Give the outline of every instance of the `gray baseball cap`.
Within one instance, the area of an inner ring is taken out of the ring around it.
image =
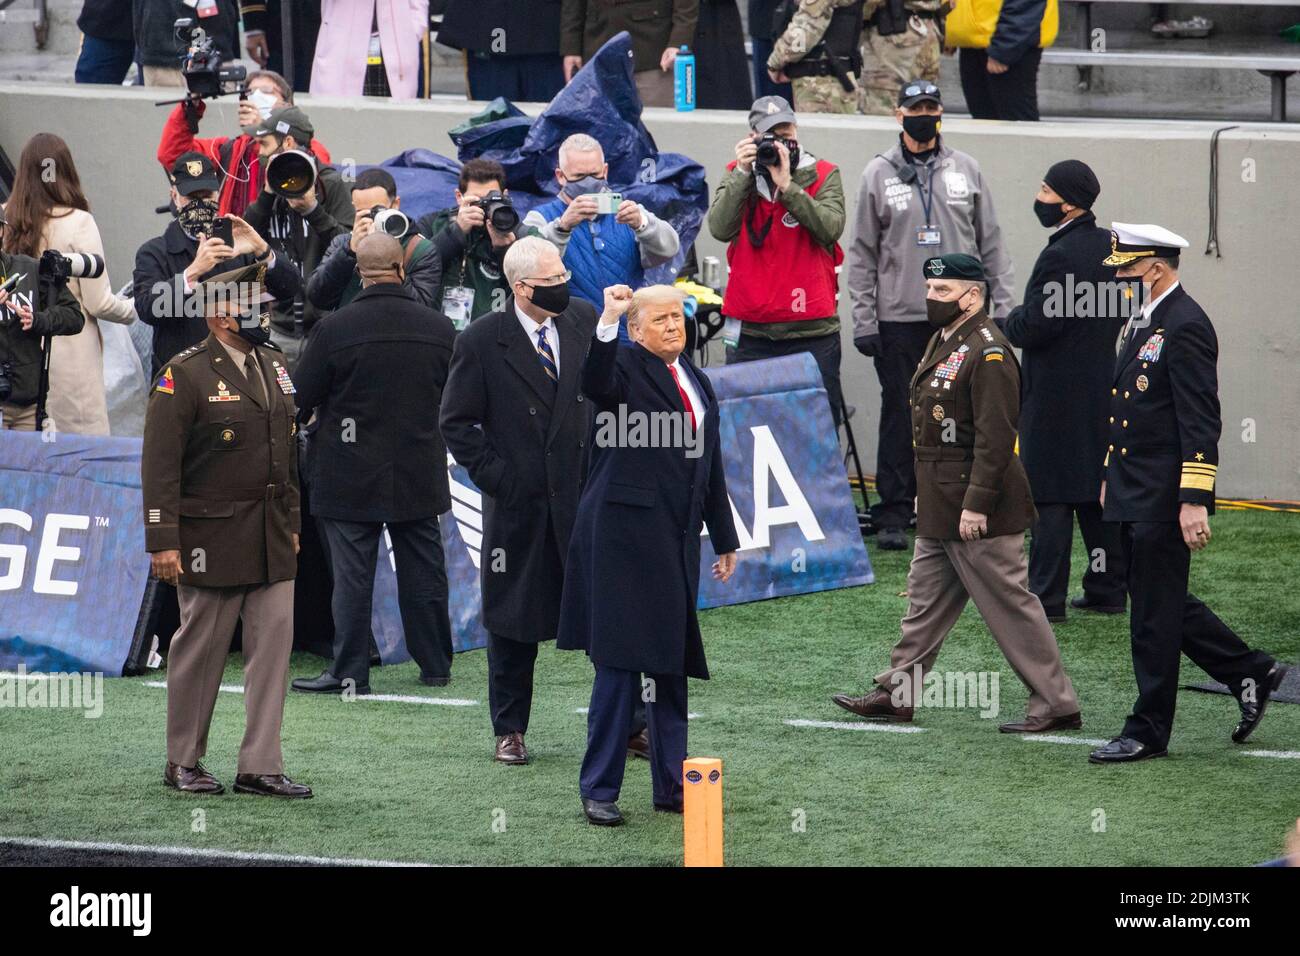
[[[774,127],[783,123],[795,123],[796,119],[794,111],[788,102],[782,97],[773,95],[759,97],[754,103],[749,114],[749,125],[755,132],[765,133]]]

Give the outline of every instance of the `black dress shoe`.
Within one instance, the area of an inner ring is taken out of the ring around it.
[[[877,547],[883,550],[906,550],[908,544],[906,534],[901,528],[882,528],[877,535]]]
[[[1073,598],[1070,602],[1070,606],[1082,611],[1106,614],[1122,614],[1126,612],[1126,606],[1122,604],[1118,605],[1106,605],[1093,602],[1086,594]]]
[[[1248,703],[1238,698],[1241,714],[1241,718],[1231,734],[1231,738],[1234,743],[1244,743],[1260,722],[1273,691],[1279,687],[1289,668],[1285,665],[1275,662],[1263,679],[1259,681],[1255,689],[1255,701]]]
[[[1051,623],[1064,623],[1067,619],[1066,611],[1063,607],[1049,609],[1045,607],[1044,610],[1047,620]]]
[[[450,675],[445,675],[441,676],[420,674],[420,682],[426,686],[437,687],[448,686],[450,682]]]
[[[1088,759],[1095,763],[1108,763],[1129,762],[1167,756],[1167,749],[1157,750],[1130,737],[1118,736],[1105,745],[1091,752]]]
[[[624,820],[615,802],[611,801],[599,801],[583,797],[582,802],[584,813],[589,822],[598,826],[617,826],[622,824]]]
[[[307,786],[295,783],[283,774],[241,774],[237,774],[233,790],[238,793],[294,799],[304,799],[313,797],[311,789]]]
[[[291,688],[296,691],[308,693],[340,694],[349,689],[357,695],[369,695],[371,691],[368,684],[358,685],[346,684],[327,670],[315,678],[296,678],[291,683]]]

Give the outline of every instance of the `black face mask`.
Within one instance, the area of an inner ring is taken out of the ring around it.
[[[914,140],[921,144],[927,143],[935,138],[939,130],[940,116],[932,114],[921,114],[919,115],[904,115],[902,122],[904,131]]]
[[[1052,227],[1058,225],[1064,218],[1063,202],[1049,203],[1035,199],[1033,207],[1035,213],[1041,224],[1045,227]]]
[[[191,238],[198,238],[200,234],[206,235],[210,233],[214,221],[219,211],[218,203],[214,200],[200,199],[191,201],[177,210],[176,218],[183,231]]]
[[[532,290],[532,302],[536,307],[553,314],[562,313],[568,306],[571,297],[567,281],[554,285],[543,285],[529,286]]]
[[[927,320],[932,327],[941,329],[952,323],[964,311],[958,299],[945,301],[926,298]]]
[[[240,318],[240,327],[237,333],[240,337],[254,346],[265,345],[270,339],[270,312],[265,312],[256,317],[250,316],[244,316]]]

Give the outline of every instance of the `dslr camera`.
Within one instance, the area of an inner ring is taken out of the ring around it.
[[[230,93],[240,92],[246,80],[248,70],[243,65],[223,66],[221,55],[215,48],[214,41],[202,27],[196,26],[193,18],[180,18],[173,23],[176,41],[186,47],[181,69],[182,76],[189,92],[194,97],[211,98]]]
[[[104,273],[105,261],[101,256],[91,254],[79,253],[64,254],[56,250],[46,250],[38,263],[38,275],[40,280],[56,286],[63,286],[71,278],[98,278]]]
[[[405,238],[410,229],[410,219],[398,209],[375,205],[371,208],[368,215],[372,219],[374,230],[388,235],[399,240]]]
[[[492,225],[493,229],[502,234],[512,232],[519,224],[520,218],[510,199],[495,189],[473,203],[483,210],[486,221]]]

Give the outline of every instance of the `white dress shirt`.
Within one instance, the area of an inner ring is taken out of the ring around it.
[[[681,361],[679,357],[671,363],[666,363],[675,375],[690,403],[694,416],[697,430],[703,428],[705,407],[690,373]],[[602,342],[609,342],[617,339],[619,323],[606,324],[602,322],[597,325],[597,339]]]
[[[1181,284],[1176,280],[1173,284],[1156,298],[1143,305],[1140,314],[1143,320],[1143,327],[1150,325],[1150,318],[1158,304]],[[1120,341],[1120,350],[1128,343],[1130,333],[1133,331],[1135,317],[1131,316],[1125,326]]]
[[[539,329],[545,329],[545,337],[550,347],[558,374],[560,367],[560,346],[558,333],[552,317],[547,317],[544,322],[538,323],[524,312],[516,299],[515,308],[517,317],[535,351],[539,351],[538,347],[537,334]]]

